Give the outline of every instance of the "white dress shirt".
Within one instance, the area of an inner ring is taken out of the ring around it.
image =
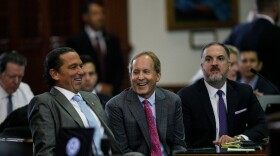
[[[226,91],[226,83],[223,85],[221,89],[217,89],[211,86],[206,82],[204,80],[207,89],[214,113],[216,126],[216,140],[220,139],[219,138],[219,122],[218,107],[218,103],[219,97],[217,93],[218,90],[222,90],[224,94],[223,93],[223,97],[222,95],[225,104],[226,110],[227,108]]]
[[[23,82],[21,82],[18,89],[12,95],[13,110],[17,109],[18,108],[22,107],[28,104],[29,104],[30,100],[34,97],[34,95],[29,86],[29,85]],[[2,123],[7,116],[8,115],[7,112],[8,96],[9,94],[3,89],[1,85],[0,86],[0,123]]]
[[[85,31],[88,35],[91,42],[94,48],[96,44],[96,37],[98,37],[100,47],[103,54],[105,54],[107,49],[106,47],[106,43],[101,31],[94,31],[94,30],[89,27],[91,26],[86,25],[85,27]]]

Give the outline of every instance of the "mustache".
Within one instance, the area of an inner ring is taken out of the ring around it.
[[[209,70],[212,71],[219,71],[221,70],[217,67],[219,66],[211,66],[213,67]]]

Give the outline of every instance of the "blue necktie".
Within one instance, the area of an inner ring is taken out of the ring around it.
[[[9,94],[7,98],[8,98],[7,110],[7,114],[10,114],[13,110],[12,96],[11,93],[10,96]]]
[[[219,136],[226,135],[228,134],[227,119],[227,112],[223,98],[222,99],[223,92],[222,90],[218,90],[217,93],[219,97],[218,103],[218,107],[219,121]]]
[[[97,123],[98,123],[94,117],[90,110],[90,108],[85,102],[79,95],[74,95],[72,99],[77,102],[81,110],[84,114],[88,122],[89,126],[95,129],[93,138],[97,154],[98,155],[103,155],[103,153],[101,149],[101,141],[102,137],[100,128]]]

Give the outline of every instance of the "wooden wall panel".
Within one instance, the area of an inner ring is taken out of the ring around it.
[[[83,29],[83,25],[81,19],[81,11],[80,9],[85,0],[62,0],[58,1],[54,0],[27,0],[23,1],[19,0],[0,0],[0,50],[14,49],[28,58],[28,63],[23,81],[28,83],[31,87],[32,91],[37,94],[47,91],[49,89],[43,78],[43,62],[46,55],[50,50],[57,47],[64,46],[67,38],[72,35]],[[119,0],[117,1],[103,0],[106,8],[106,28],[108,31],[118,35],[121,41],[121,46],[125,60],[127,66],[127,59],[130,49],[128,41],[127,16],[127,0]],[[127,77],[124,81],[124,88],[129,85]]]

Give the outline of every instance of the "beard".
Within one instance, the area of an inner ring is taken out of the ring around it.
[[[224,78],[224,76],[219,74],[220,75],[217,74],[213,74],[215,75],[209,75],[205,77],[205,80],[208,82],[214,83],[222,81]]]

